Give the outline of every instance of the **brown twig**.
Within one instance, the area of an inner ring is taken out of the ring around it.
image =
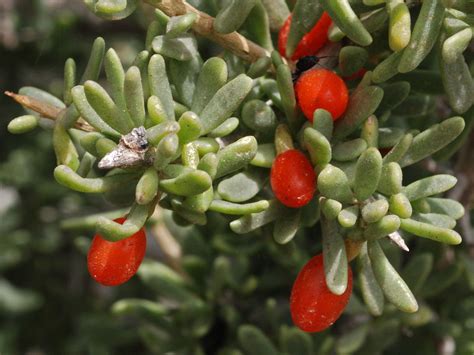
[[[182,250],[180,245],[168,229],[162,219],[162,209],[156,206],[153,216],[157,221],[151,228],[152,234],[154,238],[157,242],[164,256],[166,264],[181,275],[186,276],[186,274],[182,267],[181,262],[182,254]]]
[[[236,32],[235,31],[229,34],[222,34],[215,31],[213,27],[214,19],[212,16],[198,10],[183,0],[145,0],[143,1],[171,16],[176,16],[183,15],[187,13],[195,13],[197,18],[192,28],[198,34],[215,42],[247,61],[254,62],[258,59],[269,55],[268,51]]]
[[[63,109],[53,105],[48,104],[42,101],[36,99],[30,96],[17,94],[9,91],[5,91],[4,94],[10,97],[18,103],[25,107],[34,111],[41,115],[41,116],[52,120],[56,120],[59,116],[63,110]],[[95,129],[86,122],[78,120],[75,125],[76,128],[84,131],[89,132],[95,131]]]

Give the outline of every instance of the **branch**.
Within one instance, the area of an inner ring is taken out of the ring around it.
[[[32,110],[36,112],[41,116],[52,120],[56,120],[59,116],[63,109],[57,107],[36,99],[30,96],[22,95],[7,91],[3,93],[11,98],[24,107]],[[76,128],[84,131],[89,132],[95,131],[95,129],[86,122],[78,120],[75,125]]]
[[[229,34],[222,34],[215,31],[213,27],[214,18],[205,13],[198,10],[189,4],[184,0],[142,0],[170,16],[177,16],[192,12],[196,14],[197,18],[192,28],[198,34],[215,42],[247,61],[254,62],[260,58],[270,55],[268,51],[251,41],[235,31]]]
[[[166,264],[181,275],[186,276],[181,264],[182,250],[180,245],[168,229],[162,219],[162,209],[156,206],[153,217],[154,217],[158,220],[151,228],[152,234],[154,238],[158,244],[164,256]]]

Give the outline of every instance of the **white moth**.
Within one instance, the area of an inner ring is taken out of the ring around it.
[[[98,166],[101,169],[106,169],[132,167],[146,163],[146,152],[148,151],[149,145],[146,136],[146,130],[142,125],[141,127],[135,128],[128,134],[122,136],[117,147],[114,150],[107,154],[99,161]]]

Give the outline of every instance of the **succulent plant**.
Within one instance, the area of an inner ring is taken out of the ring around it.
[[[98,234],[110,241],[119,241],[139,231],[158,209],[170,210],[175,226],[206,225],[213,211],[223,215],[232,232],[260,237],[270,231],[277,244],[290,243],[300,230],[321,226],[325,281],[332,294],[343,295],[348,283],[348,263],[357,257],[357,274],[360,290],[370,315],[381,316],[386,300],[402,311],[412,313],[420,308],[413,291],[415,263],[430,263],[424,259],[413,259],[401,276],[391,264],[379,242],[387,237],[406,252],[413,235],[451,245],[461,244],[461,237],[453,228],[464,213],[463,205],[452,199],[438,196],[456,186],[456,178],[443,172],[411,181],[402,178],[409,167],[437,154],[449,158],[467,137],[473,118],[474,84],[464,54],[472,38],[471,16],[474,10],[468,1],[398,1],[297,0],[294,7],[284,55],[291,58],[299,42],[326,12],[333,21],[318,63],[347,78],[367,69],[361,78],[346,81],[351,93],[344,115],[335,121],[326,109],[315,109],[311,122],[305,119],[298,105],[292,75],[296,64],[273,51],[271,30],[280,28],[289,13],[285,1],[229,1],[217,11],[207,4],[215,19],[181,0],[145,0],[157,10],[147,32],[144,47],[129,68],[124,68],[118,54],[99,37],[94,41],[88,64],[79,79],[74,59],[66,60],[62,101],[41,89],[26,87],[11,95],[27,108],[27,115],[15,118],[9,124],[10,133],[25,133],[42,124],[45,117],[53,120],[53,140],[57,163],[53,176],[62,185],[79,192],[101,194],[110,202],[129,209],[127,219],[122,225],[105,216],[93,216]],[[268,179],[275,156],[291,147],[306,153],[316,174],[316,193],[310,202],[301,208],[287,208],[274,196]],[[162,264],[146,262],[138,273],[146,284],[155,284],[163,294],[195,308],[189,314],[209,311],[205,302],[182,287],[185,282]],[[129,16],[138,4],[133,0],[84,1],[98,16],[114,20]],[[123,313],[139,309],[158,318],[169,311],[159,304],[124,300],[115,304],[113,311]],[[255,340],[254,354],[273,353],[258,329],[246,326],[239,328],[239,337]],[[221,55],[213,56],[199,49],[201,36],[210,39],[226,49]],[[216,259],[216,269],[230,267],[226,259]],[[192,336],[203,336],[198,323]],[[218,279],[209,292],[219,287]]]

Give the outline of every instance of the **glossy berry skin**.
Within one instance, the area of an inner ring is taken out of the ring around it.
[[[325,330],[335,322],[340,316],[349,301],[350,296],[352,292],[352,271],[348,266],[348,283],[346,291],[341,295],[336,295],[331,292],[326,285],[322,253],[313,257],[302,269],[294,282],[290,298],[290,311],[294,324],[302,330],[308,332],[319,332]]]
[[[88,253],[87,260],[89,273],[95,281],[105,286],[116,286],[124,283],[134,276],[138,269],[145,255],[146,243],[146,236],[143,228],[128,238],[115,242],[111,242],[104,239],[99,235],[95,235]],[[121,224],[127,219],[119,218],[114,221]]]
[[[328,39],[327,33],[332,21],[328,14],[324,12],[321,17],[315,25],[299,42],[290,60],[296,60],[305,56],[313,55],[327,43]],[[278,47],[280,55],[286,57],[286,45],[291,24],[291,20],[292,16],[290,15],[285,22],[280,30],[278,40]]]
[[[341,117],[346,110],[349,98],[348,90],[344,81],[336,74],[330,70],[319,68],[315,68],[305,72],[300,76],[295,85],[295,91],[299,106],[306,117],[309,121],[313,122],[313,114],[316,109],[324,109],[330,112],[334,121]]]
[[[311,201],[316,189],[316,175],[310,162],[304,154],[298,150],[292,149],[279,154],[274,161],[271,171],[271,183],[272,189],[277,199],[285,206],[295,208],[304,206]]]

